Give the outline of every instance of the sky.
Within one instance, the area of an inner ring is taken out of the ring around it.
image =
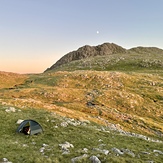
[[[163,0],[0,0],[0,71],[3,71],[19,73],[41,73],[56,62],[59,59],[66,54],[77,49],[82,46],[87,45],[96,46],[107,42],[116,44],[128,49],[133,47],[142,46],[149,47],[147,46],[157,47],[163,49],[163,12],[162,8],[163,4]]]

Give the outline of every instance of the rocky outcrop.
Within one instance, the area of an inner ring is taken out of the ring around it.
[[[62,65],[70,62],[75,60],[79,60],[91,57],[98,56],[103,56],[111,54],[121,53],[125,53],[126,51],[126,49],[122,48],[123,47],[117,45],[113,43],[104,43],[104,44],[96,46],[92,46],[86,45],[82,47],[80,47],[77,51],[73,51],[65,55],[53,65],[49,68],[46,71],[54,69]]]

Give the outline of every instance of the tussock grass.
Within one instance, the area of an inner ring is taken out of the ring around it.
[[[76,71],[72,72],[60,72],[36,75],[30,75],[24,83],[12,89],[0,89],[1,101],[4,103],[22,108],[30,107],[39,109],[42,108],[54,111],[61,115],[80,119],[84,118],[105,125],[112,123],[118,124],[125,130],[160,137],[160,133],[163,133],[162,122],[162,118],[163,114],[162,109],[163,104],[162,101],[163,94],[162,83],[162,76],[158,74],[136,73],[109,72],[105,71],[100,72],[98,71]]]
[[[71,159],[75,157],[80,156],[84,154],[83,148],[88,148],[88,158],[83,159],[81,162],[90,162],[89,159],[90,156],[98,154],[99,158],[102,162],[110,162],[108,161],[117,162],[124,162],[128,161],[137,162],[143,162],[148,160],[152,160],[156,162],[161,162],[163,155],[154,156],[153,149],[162,150],[162,144],[149,142],[136,138],[128,137],[120,135],[116,132],[110,131],[110,133],[99,130],[103,126],[92,123],[85,125],[81,125],[77,126],[69,125],[66,127],[61,127],[61,123],[66,121],[66,119],[56,114],[47,111],[43,109],[37,110],[39,109],[28,108],[24,109],[16,108],[18,110],[14,113],[8,113],[4,110],[9,106],[4,106],[0,105],[0,113],[1,117],[0,120],[1,126],[0,135],[1,133],[0,142],[0,158],[6,158],[13,162],[34,162],[38,163],[43,162],[60,162],[64,163],[71,162]],[[15,122],[19,119],[34,119],[42,125],[44,132],[43,134],[28,136],[16,133],[15,131],[18,126]],[[132,157],[129,155],[120,156],[116,156],[111,150],[112,147],[120,148],[118,149],[125,148],[129,149],[134,152],[136,156]],[[71,148],[69,154],[63,155],[59,145],[65,142],[67,141],[74,145],[74,148]],[[95,150],[93,150],[97,148],[110,150],[110,155],[105,155]],[[43,153],[39,152],[43,144],[48,144]],[[152,154],[147,155],[142,154],[143,150]],[[58,126],[57,128],[54,126]]]

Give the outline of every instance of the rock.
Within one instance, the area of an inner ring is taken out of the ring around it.
[[[70,153],[70,151],[68,149],[67,151],[63,151],[62,155],[65,155]]]
[[[44,147],[45,147],[49,146],[46,144],[41,145]]]
[[[157,154],[163,155],[163,152],[159,150],[153,150],[154,153],[159,153]]]
[[[89,124],[90,124],[90,121],[85,119],[81,119],[81,121],[80,119],[81,123],[86,124],[84,123]]]
[[[102,150],[102,154],[103,152],[106,156],[107,155],[109,154],[109,150],[104,150],[106,149]]]
[[[59,148],[60,146],[63,152],[62,154],[65,154],[69,153],[69,148],[74,148],[74,146],[68,142],[63,143],[65,144],[59,144]],[[67,153],[65,153],[65,152],[66,152]]]
[[[65,127],[67,127],[69,125],[77,126],[82,125],[86,125],[91,122],[87,121],[83,121],[85,122],[76,120],[70,118],[66,118],[65,121],[60,124],[60,126]]]
[[[36,142],[32,142],[31,144],[36,145]]]
[[[121,151],[125,154],[127,154],[133,157],[135,157],[135,154],[131,151],[128,149],[121,149]]]
[[[109,150],[102,149],[104,150],[97,148],[92,149],[96,151],[97,151],[106,155],[110,154],[109,153]]]
[[[73,119],[68,119],[67,122],[69,124],[75,126],[81,125],[81,122],[80,121],[76,121]]]
[[[83,148],[83,150],[82,151],[86,153],[88,153],[88,149],[87,148]]]
[[[140,153],[144,154],[149,155],[150,155],[150,153],[145,151],[144,151]]]
[[[45,147],[41,147],[43,148],[40,148],[40,152],[43,153],[45,149]]]
[[[16,109],[14,107],[10,107],[5,110],[7,112],[16,112]]]
[[[67,127],[68,125],[68,123],[66,122],[62,122],[60,125],[63,127]]]
[[[40,149],[40,153],[44,154],[44,152],[46,148],[46,147],[50,146],[46,144],[42,144],[42,147]]]
[[[25,120],[20,119],[18,120],[17,120],[16,124],[20,124]]]
[[[75,163],[82,160],[83,158],[87,158],[88,156],[89,155],[85,154],[84,155],[73,158],[71,160],[72,163]]]
[[[2,163],[13,163],[7,160],[9,159],[6,158],[2,158],[2,161],[0,161]]]
[[[24,147],[28,147],[28,145],[26,144],[21,145]]]
[[[116,130],[118,129],[114,130],[117,131],[121,134],[124,135],[138,138],[143,139],[150,142],[163,143],[163,141],[160,140],[156,140],[143,135],[134,133],[128,132],[121,130]]]
[[[101,163],[101,162],[97,156],[91,156],[90,159],[91,162],[94,163]]]
[[[114,148],[111,149],[113,152],[119,155],[123,155],[124,153],[120,150],[119,149],[114,147]]]
[[[8,159],[6,158],[1,159],[5,162],[8,162]]]

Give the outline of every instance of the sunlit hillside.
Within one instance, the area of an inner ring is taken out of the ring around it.
[[[22,84],[14,86],[8,89],[1,89],[1,101],[3,104],[16,106],[22,108],[31,107],[39,109],[40,108],[44,108],[55,112],[61,115],[77,119],[87,119],[107,126],[115,123],[119,129],[150,135],[160,136],[163,132],[163,113],[162,109],[163,103],[163,79],[161,75],[156,74],[134,73],[111,72],[103,71],[100,72],[96,71],[75,71],[73,72],[59,72],[46,74],[34,75],[29,76],[27,80]]]
[[[0,136],[0,162],[5,162],[6,159],[12,162],[31,162],[40,163],[44,162],[65,163],[69,162],[74,163],[82,162],[90,163],[94,160],[99,160],[102,162],[133,162],[137,163],[144,162],[153,162],[162,163],[163,157],[162,145],[163,135],[163,51],[159,48],[146,48],[140,47],[127,50],[113,44],[105,44],[99,47],[86,47],[79,49],[79,53],[73,52],[68,54],[44,73],[40,74],[31,74],[23,75],[4,72],[0,72],[0,121],[1,125]],[[39,135],[30,136],[15,133],[18,126],[16,123],[18,119],[33,119],[37,121],[42,125],[44,132]],[[96,50],[97,54],[102,54],[102,56],[96,55],[92,57],[92,53],[91,49]],[[104,54],[98,49],[105,49]],[[89,49],[88,57],[84,54]],[[105,55],[109,50],[110,54]],[[117,49],[119,53],[114,53]],[[111,48],[111,52],[107,47]]]
[[[8,72],[4,72],[0,71],[0,88],[8,88],[18,85],[22,83],[24,83],[24,81],[27,77],[24,75],[13,73]]]

